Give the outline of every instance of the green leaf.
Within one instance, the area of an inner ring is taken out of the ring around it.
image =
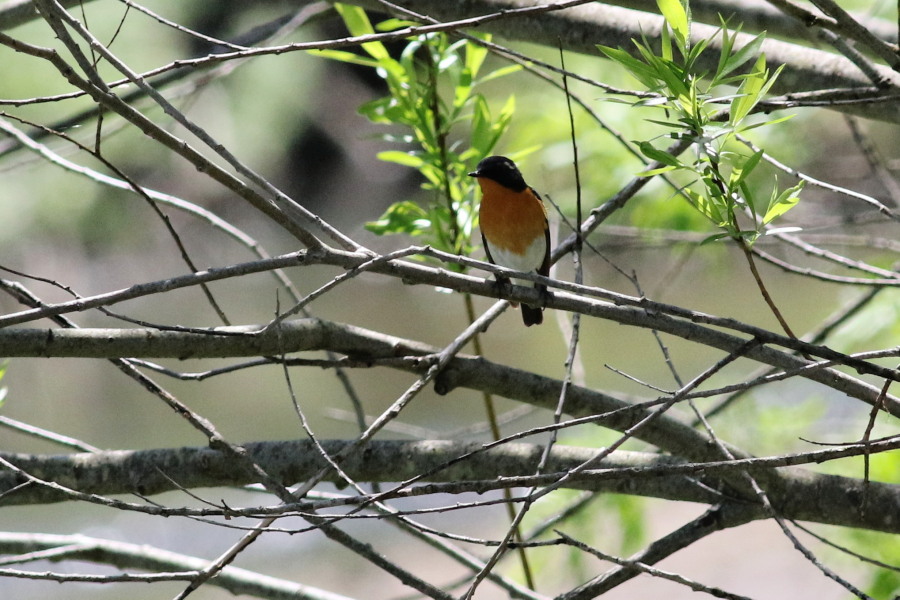
[[[732,237],[726,233],[718,233],[709,236],[705,238],[701,241],[699,245],[704,245],[723,239]]]
[[[474,97],[470,139],[471,139],[471,145],[477,152],[477,156],[486,156],[490,146],[492,137],[491,126],[491,117],[489,107],[483,96],[479,94]]]
[[[378,153],[379,159],[416,169],[424,180],[421,187],[432,192],[421,205],[408,201],[392,204],[378,220],[365,224],[368,230],[380,235],[401,233],[421,237],[422,241],[438,249],[467,254],[473,250],[471,238],[478,221],[472,190],[477,184],[465,175],[465,166],[479,160],[491,152],[509,125],[515,106],[514,97],[510,96],[498,114],[493,114],[484,96],[473,92],[475,85],[521,69],[518,65],[502,68],[477,78],[486,58],[486,49],[464,40],[450,43],[446,34],[418,35],[407,41],[398,59],[391,58],[380,44],[365,50],[370,55],[361,57],[335,51],[328,58],[374,67],[387,84],[389,95],[366,103],[358,110],[372,121],[395,126],[386,136],[409,146]],[[341,7],[341,13],[353,35],[365,35],[371,31],[371,26],[364,12],[354,7]],[[468,140],[458,130],[459,125],[469,128]],[[382,27],[401,26],[402,22],[387,22]]]
[[[474,79],[477,75],[488,53],[488,48],[472,42],[466,42],[465,66],[469,71]],[[490,35],[484,36],[484,38],[489,41]]]
[[[489,73],[477,81],[480,84],[523,70],[524,66],[515,64],[517,65],[511,65],[499,68]]]
[[[479,160],[490,154],[497,143],[510,124],[512,116],[515,110],[515,96],[509,96],[496,119],[492,119],[488,103],[481,94],[473,96],[473,108],[470,141],[470,148],[462,152],[459,158],[463,161],[469,161],[473,158]]]
[[[779,123],[793,118],[797,115],[791,114],[774,119],[762,122],[755,123],[740,127],[736,130],[739,134],[749,130],[764,126],[767,126]]]
[[[743,238],[748,246],[752,246],[755,242],[760,236],[760,232],[754,230],[749,231],[740,231],[731,234],[731,237],[739,238]]]
[[[685,70],[694,74],[696,78],[702,78],[706,76],[705,72],[697,73],[694,71],[697,61],[700,56],[706,49],[712,38],[701,40],[694,45],[687,54],[684,64]]]
[[[403,201],[391,205],[383,215],[376,221],[366,223],[365,228],[378,235],[396,234],[403,233],[416,236],[427,233],[431,226],[431,221],[425,211],[415,203],[410,201]]]
[[[439,73],[442,73],[458,66],[460,62],[460,58],[458,54],[448,52],[447,55],[443,56],[437,65],[437,69]]]
[[[716,202],[712,201],[707,197],[689,188],[682,189],[682,191],[694,207],[717,226],[722,227],[727,223],[723,216],[720,206]]]
[[[335,9],[341,17],[351,35],[356,36],[365,35],[374,33],[374,30],[365,12],[362,8],[356,6],[340,3],[335,3]]]
[[[375,31],[364,10],[358,7],[344,4],[336,3],[335,8],[343,20],[349,32],[354,36],[374,35]],[[371,56],[377,60],[390,60],[389,52],[381,42],[368,42],[362,44],[363,49]]]
[[[678,97],[681,96],[688,96],[690,93],[686,79],[686,75],[685,71],[672,61],[667,61],[658,57],[645,45],[639,44],[635,42],[637,48],[645,60],[651,74],[651,81],[657,80],[665,84],[670,91],[670,95]],[[646,87],[651,89],[656,86],[652,84]]]
[[[320,50],[308,50],[309,54],[342,62],[374,68],[379,65],[378,61],[368,57],[361,56],[351,52],[339,50],[326,49]]]
[[[644,141],[640,141],[638,144],[639,148],[644,155],[653,160],[675,168],[680,168],[684,166],[675,156],[668,152],[655,148],[650,142]]]
[[[732,100],[729,122],[736,126],[749,114],[762,97],[774,83],[783,66],[779,67],[773,75],[769,78],[764,54],[760,54],[751,72],[744,79],[738,91],[739,96]]]
[[[776,227],[770,228],[765,231],[765,235],[773,235],[790,233],[794,233],[803,231],[803,228],[799,226],[785,226],[783,227]]]
[[[758,214],[756,206],[756,200],[754,192],[746,182],[747,181],[741,181],[737,187],[740,191],[740,193],[750,210],[754,218],[754,222],[758,222]]]
[[[422,186],[427,189],[434,189],[441,190],[445,174],[443,169],[440,164],[440,159],[436,156],[431,156],[420,165],[419,170],[422,175],[426,178],[427,183]]]
[[[677,167],[673,166],[666,166],[658,168],[641,171],[635,174],[636,177],[650,177],[677,169]]]
[[[598,49],[602,52],[609,58],[620,64],[625,68],[648,89],[655,89],[659,84],[659,79],[655,70],[643,62],[633,57],[624,50],[600,45]]]
[[[468,68],[463,68],[461,72],[456,86],[454,88],[453,106],[457,113],[460,111],[465,104],[471,100],[473,81],[472,74]]]
[[[410,27],[416,27],[421,24],[413,21],[396,18],[388,18],[378,23],[375,27],[378,31],[383,32],[393,31]]]
[[[802,181],[796,185],[789,188],[777,195],[777,187],[773,192],[773,196],[770,201],[763,219],[763,224],[768,224],[794,207],[800,200],[799,195],[806,183]]]
[[[673,56],[670,37],[669,28],[664,26],[661,32],[661,57],[666,60],[671,61],[673,60]]]
[[[507,130],[511,122],[516,106],[515,95],[510,95],[500,111],[496,119],[488,123],[487,132],[490,134],[486,137],[473,138],[472,143],[473,155],[480,159],[490,154],[502,136]],[[476,105],[485,99],[479,94],[476,98]],[[486,112],[483,116],[490,118],[490,113]],[[466,161],[471,157],[463,153]],[[487,108],[486,102],[484,107]]]
[[[646,119],[645,121],[649,123],[653,123],[659,125],[669,128],[674,128],[679,130],[683,130],[683,124],[653,119]]]
[[[681,43],[682,48],[686,48],[683,42],[689,39],[689,29],[688,16],[686,11],[680,0],[656,0],[661,13],[673,31],[677,38]]]
[[[720,61],[720,68],[717,74],[720,77],[728,74],[744,64],[759,53],[763,42],[765,39],[765,34],[763,33],[758,35],[736,52],[730,55],[724,60],[724,64]]]
[[[366,117],[373,122],[387,124],[407,123],[411,121],[412,117],[406,106],[399,103],[392,96],[382,97],[363,104],[357,109],[360,114]]]
[[[714,79],[713,86],[725,73],[726,61],[731,57],[733,45],[737,32],[733,35],[729,35],[726,21],[719,16],[721,24],[719,29],[722,38],[720,55]]]
[[[749,157],[740,165],[736,166],[733,168],[729,178],[729,186],[731,189],[735,189],[742,184],[759,163],[764,153],[763,150],[759,150]]]
[[[418,169],[424,164],[424,160],[420,157],[410,152],[396,151],[384,151],[377,154],[377,157],[381,160]]]

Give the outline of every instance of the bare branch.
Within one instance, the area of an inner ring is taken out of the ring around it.
[[[862,455],[868,446],[870,455],[900,449],[900,439],[895,438],[791,455],[706,462],[690,462],[647,453],[615,451],[593,468],[567,478],[566,488],[619,493],[628,490],[640,495],[714,504],[728,498],[710,491],[723,488],[722,476],[747,470],[760,478],[774,505],[785,518],[899,533],[900,525],[894,517],[900,507],[900,490],[897,485],[870,482],[870,502],[881,510],[862,513],[859,509],[864,484],[860,481],[803,470],[795,466]],[[21,481],[15,472],[0,472],[0,491],[3,505],[50,503],[76,499],[159,515],[258,516],[268,514],[260,508],[186,509],[130,504],[98,496],[136,492],[146,496],[178,489],[180,485],[192,488],[243,485],[256,481],[252,474],[235,469],[231,460],[210,448],[182,448],[45,456],[2,453],[3,460],[37,480],[55,483],[51,485],[38,484],[8,492]],[[394,481],[430,473],[419,485],[394,489],[389,497],[472,492],[550,484],[595,456],[593,449],[558,445],[552,450],[545,475],[533,475],[533,464],[543,451],[539,445],[505,443],[486,449],[482,444],[432,441],[370,441],[365,453],[346,453],[353,443],[341,440],[321,440],[322,445],[331,456],[347,455],[341,466],[356,481]],[[286,482],[302,482],[328,465],[310,441],[246,443],[247,456],[275,477]],[[269,514],[291,514],[299,509],[306,517],[319,508],[313,501],[289,502]],[[345,499],[341,504],[363,504],[371,501],[368,496]],[[324,479],[340,482],[340,477],[330,471]],[[327,520],[346,518],[336,514]],[[763,517],[761,510],[753,519]]]

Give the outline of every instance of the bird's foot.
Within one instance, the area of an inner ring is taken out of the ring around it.
[[[500,276],[495,276],[494,286],[498,298],[502,299],[511,292],[513,285],[509,278]],[[510,301],[513,306],[517,306],[517,302]]]

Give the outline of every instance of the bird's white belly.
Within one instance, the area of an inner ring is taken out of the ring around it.
[[[506,249],[492,245],[490,247],[491,256],[496,264],[508,268],[524,272],[537,272],[543,262],[546,250],[546,242],[544,236],[539,236],[527,247],[524,254],[517,254]]]

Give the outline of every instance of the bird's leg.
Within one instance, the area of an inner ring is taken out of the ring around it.
[[[540,297],[540,307],[545,308],[550,297],[550,293],[546,285],[537,285],[535,286],[539,293]]]
[[[512,288],[512,284],[509,278],[495,273],[495,280],[494,285],[498,298],[503,298],[504,293],[508,295]]]

